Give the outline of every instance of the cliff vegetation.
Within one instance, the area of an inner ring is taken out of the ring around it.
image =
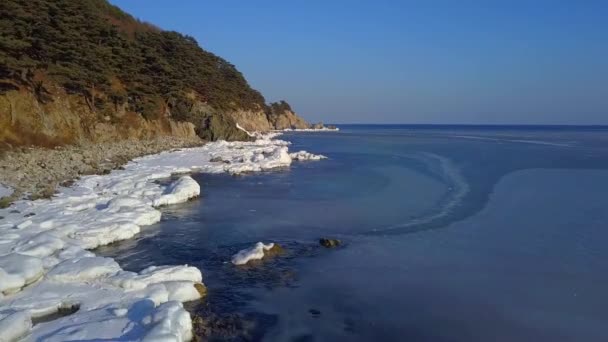
[[[267,105],[261,93],[251,87],[236,67],[220,57],[201,48],[194,38],[177,32],[165,31],[151,24],[140,21],[104,0],[5,0],[0,2],[0,142],[16,145],[57,145],[84,140],[111,139],[129,137],[143,138],[159,134],[196,134],[206,139],[246,139],[246,135],[234,127],[236,122],[250,130],[267,130],[288,125],[308,125],[303,119],[282,119],[283,112],[295,115],[286,102]]]

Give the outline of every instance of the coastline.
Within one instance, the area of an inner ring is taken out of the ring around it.
[[[68,145],[56,148],[44,148],[40,147],[24,148],[18,148],[6,151],[0,151],[0,189],[4,187],[10,189],[12,194],[7,191],[0,191],[0,199],[5,197],[6,205],[10,202],[23,198],[35,199],[51,197],[59,186],[71,184],[81,176],[97,174],[108,174],[113,170],[121,168],[128,162],[136,158],[174,149],[200,146],[205,142],[197,137],[189,138],[185,137],[161,136],[156,138],[143,140],[129,139],[115,142],[95,143],[88,142],[77,145]]]
[[[332,128],[328,127],[324,127],[322,128],[287,128],[280,130],[275,130],[272,132],[336,132],[340,130],[337,126]]]
[[[144,338],[167,337],[173,340],[187,340],[192,338],[192,321],[181,303],[201,298],[205,292],[201,271],[188,265],[151,267],[137,273],[123,271],[113,259],[98,257],[87,250],[117,241],[128,239],[139,233],[142,227],[159,221],[161,214],[156,207],[184,202],[200,196],[200,185],[186,174],[195,172],[235,174],[260,171],[289,166],[293,160],[317,160],[323,158],[303,151],[289,154],[289,142],[273,139],[279,134],[271,133],[266,135],[257,135],[257,140],[250,142],[212,142],[199,147],[164,152],[135,159],[125,165],[104,175],[84,176],[69,187],[60,187],[58,193],[50,199],[18,200],[10,208],[0,209],[0,280],[0,329],[9,339],[22,337],[61,340],[69,335],[71,339],[108,338],[120,338],[123,331],[130,330],[130,338]],[[70,315],[36,324],[32,322],[73,308]],[[168,184],[157,182],[177,174],[181,174],[177,180]]]

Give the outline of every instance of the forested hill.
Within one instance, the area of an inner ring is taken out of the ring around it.
[[[51,112],[59,107],[78,112],[78,124],[83,136],[96,137],[99,124],[113,125],[114,134],[125,135],[123,125],[138,125],[146,128],[137,132],[144,135],[170,132],[168,121],[188,121],[194,124],[199,135],[207,139],[226,138],[240,139],[240,133],[232,131],[235,121],[251,129],[263,130],[273,128],[267,117],[273,113],[260,93],[250,87],[243,75],[229,62],[199,47],[194,38],[175,32],[162,30],[150,24],[140,21],[104,0],[2,0],[0,4],[0,107],[4,121],[0,117],[0,140],[18,143],[29,124],[33,130],[70,143],[69,132],[63,132],[61,128],[38,127],[33,118],[26,118],[28,110],[38,110],[51,118],[51,125],[56,125]]]

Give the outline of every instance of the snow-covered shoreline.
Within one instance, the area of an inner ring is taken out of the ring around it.
[[[273,139],[277,133],[257,136],[257,140],[250,142],[213,142],[200,147],[190,148],[138,158],[128,163],[123,170],[115,170],[107,175],[85,176],[69,188],[62,188],[54,198],[34,201],[17,201],[10,208],[0,209],[0,321],[0,340],[11,340],[24,337],[28,340],[43,338],[47,341],[90,339],[147,339],[176,341],[189,340],[192,336],[191,318],[180,303],[200,298],[202,291],[202,274],[197,268],[186,265],[151,267],[138,273],[124,271],[113,259],[98,257],[88,250],[117,241],[131,238],[147,225],[159,222],[161,215],[158,206],[183,202],[200,195],[200,185],[187,174],[192,172],[215,173],[227,172],[234,174],[260,171],[289,166],[293,160],[317,160],[323,157],[302,151],[290,154],[288,150],[289,142]],[[52,314],[67,308],[78,308],[74,314],[34,325],[31,320]],[[155,181],[168,178],[176,174],[183,174],[177,180],[168,184]]]
[[[332,128],[324,127],[322,128],[312,128],[298,129],[288,128],[281,130],[276,131],[278,132],[336,132],[340,130],[339,128]]]
[[[13,189],[12,188],[1,183],[0,184],[0,198],[4,197],[9,196],[13,193]]]

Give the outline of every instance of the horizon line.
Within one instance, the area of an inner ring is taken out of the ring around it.
[[[439,123],[364,123],[358,122],[356,123],[327,123],[324,125],[357,125],[380,126],[384,125],[401,126],[487,126],[494,126],[498,127],[503,126],[509,126],[532,127],[604,127],[608,128],[608,124],[491,124],[469,123],[445,123],[447,124]]]

